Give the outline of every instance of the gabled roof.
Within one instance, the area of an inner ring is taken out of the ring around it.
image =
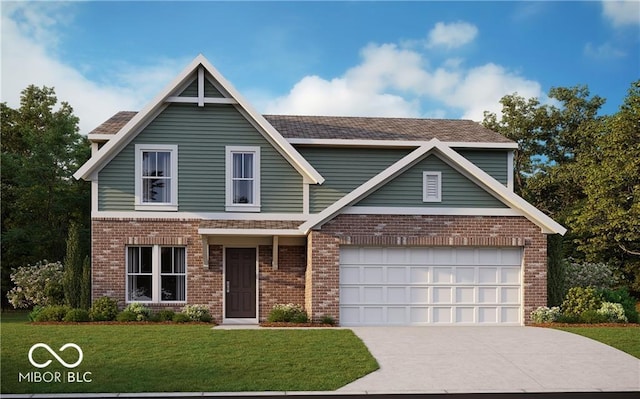
[[[541,228],[544,233],[551,234],[564,234],[566,229],[493,178],[482,170],[437,139],[433,139],[419,147],[333,204],[301,225],[300,229],[306,232],[325,223],[339,214],[346,208],[356,203],[404,172],[431,153],[435,153],[451,166],[507,205],[512,209],[516,210],[532,222]]]
[[[73,175],[77,179],[91,180],[93,175],[121,151],[135,136],[167,106],[167,100],[176,102],[189,99],[176,98],[176,90],[182,89],[197,76],[199,88],[198,105],[202,106],[207,102],[234,104],[237,108],[263,135],[286,160],[310,183],[321,184],[325,180],[293,147],[276,129],[241,96],[238,92],[209,62],[204,56],[199,55],[141,111],[134,115],[130,113],[122,114],[109,124],[100,126],[107,128],[120,125],[127,117],[132,116],[109,141],[88,161]],[[204,74],[212,78],[224,94],[226,98],[204,98]]]

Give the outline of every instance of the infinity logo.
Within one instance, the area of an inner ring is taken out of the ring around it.
[[[71,364],[67,363],[56,353],[47,344],[41,343],[37,343],[32,346],[29,351],[28,356],[30,362],[34,367],[41,368],[47,367],[53,360],[48,360],[43,363],[38,363],[33,360],[33,352],[38,348],[43,348],[47,350],[61,365],[67,368],[75,368],[82,362],[83,358],[83,353],[80,347],[73,343],[68,343],[59,348],[60,353],[70,347],[75,349],[78,353],[79,357],[75,363]]]

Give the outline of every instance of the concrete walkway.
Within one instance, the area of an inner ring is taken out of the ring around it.
[[[526,327],[357,327],[352,329],[364,342],[380,365],[379,370],[339,389],[339,393],[359,392],[378,393],[444,393],[515,392],[640,391],[640,360],[621,351],[584,337],[553,329]]]

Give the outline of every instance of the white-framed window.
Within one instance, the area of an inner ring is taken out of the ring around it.
[[[174,302],[186,302],[186,249],[182,247],[151,245],[149,246],[130,246],[126,248],[127,270],[126,283],[127,295],[126,302],[147,302],[151,303]]]
[[[178,185],[177,181],[178,159],[178,150],[177,145],[135,144],[135,210],[177,211]]]
[[[423,171],[423,202],[442,202],[441,177],[441,172],[437,171]]]
[[[226,151],[226,211],[255,212],[260,212],[260,147],[235,146],[227,146]]]

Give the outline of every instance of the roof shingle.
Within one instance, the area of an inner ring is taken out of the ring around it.
[[[498,133],[484,127],[479,123],[469,120],[401,118],[363,117],[306,116],[285,115],[264,115],[268,122],[287,139],[333,139],[366,140],[417,141],[427,141],[435,138],[445,142],[512,143],[512,141]],[[89,133],[91,134],[115,134],[138,112],[122,111],[116,114]]]

